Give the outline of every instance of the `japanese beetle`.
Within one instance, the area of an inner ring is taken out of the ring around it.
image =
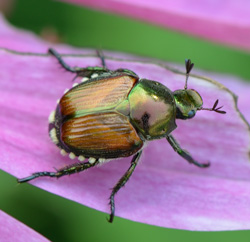
[[[156,139],[166,138],[169,143],[177,153],[190,163],[203,168],[208,167],[210,163],[200,163],[194,160],[189,153],[181,148],[171,133],[176,127],[175,119],[190,119],[194,117],[197,111],[202,110],[214,111],[223,114],[227,112],[220,110],[222,107],[217,107],[218,99],[212,108],[202,108],[203,102],[201,96],[196,90],[187,88],[187,81],[194,64],[190,60],[186,60],[186,80],[184,88],[173,92],[159,82],[145,79],[140,79],[133,71],[126,69],[118,69],[114,71],[109,70],[106,66],[104,57],[99,51],[98,54],[102,63],[102,67],[73,68],[67,65],[55,50],[49,48],[49,53],[55,56],[64,69],[73,73],[76,73],[76,77],[82,77],[82,83],[76,85],[65,93],[58,102],[56,110],[51,113],[49,117],[49,133],[51,140],[60,148],[62,156],[68,154],[71,159],[78,158],[79,162],[65,167],[54,172],[37,172],[26,178],[18,179],[19,184],[43,176],[55,177],[58,178],[62,176],[82,171],[112,159],[123,157],[133,156],[130,167],[113,188],[110,197],[110,201],[111,213],[108,221],[112,223],[115,211],[114,197],[121,187],[124,186],[132,174],[141,156],[145,142]]]

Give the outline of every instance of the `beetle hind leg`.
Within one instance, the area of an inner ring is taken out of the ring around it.
[[[85,170],[94,166],[99,162],[97,161],[93,163],[87,162],[81,162],[66,166],[60,169],[56,170],[56,172],[45,172],[47,171],[42,172],[38,172],[34,173],[30,176],[24,178],[18,179],[17,178],[18,183],[22,183],[27,182],[36,178],[45,176],[59,178],[65,175],[68,175],[80,172]]]
[[[63,60],[61,56],[58,52],[51,48],[50,49],[49,47],[48,52],[55,57],[64,69],[70,72],[76,73],[76,69],[72,67],[71,67]]]
[[[74,73],[76,73],[76,77],[82,77],[93,78],[101,74],[106,72],[110,72],[106,67],[106,65],[104,57],[101,51],[98,51],[97,54],[100,59],[101,59],[102,67],[97,66],[91,67],[79,68],[81,67],[71,67],[64,61],[59,53],[55,50],[51,48],[49,48],[48,52],[55,57],[63,68],[67,71]]]
[[[135,169],[136,165],[137,165],[141,155],[142,151],[141,151],[134,155],[129,168],[126,172],[120,179],[118,182],[113,188],[109,200],[110,198],[110,202],[109,202],[111,210],[110,216],[108,220],[108,222],[112,223],[114,218],[115,211],[115,207],[114,198],[115,194],[120,190],[120,188],[124,186],[131,176],[133,172]]]

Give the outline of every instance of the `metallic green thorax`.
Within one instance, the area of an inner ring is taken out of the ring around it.
[[[133,88],[128,97],[129,102],[130,106],[130,115],[131,121],[138,131],[147,140],[158,139],[166,136],[173,131],[176,127],[175,120],[176,112],[176,108],[174,98],[172,92],[166,87],[160,83],[151,80],[141,79],[135,87]]]

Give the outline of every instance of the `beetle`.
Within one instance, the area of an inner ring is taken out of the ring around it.
[[[184,89],[180,89],[173,92],[161,83],[151,80],[139,78],[137,74],[130,70],[121,68],[113,71],[107,68],[103,54],[98,51],[102,66],[81,68],[77,67],[70,67],[54,49],[49,49],[49,53],[54,56],[65,70],[76,74],[76,77],[82,77],[82,82],[76,85],[65,93],[59,100],[55,111],[51,112],[49,119],[49,135],[51,139],[60,149],[62,155],[69,155],[70,159],[78,158],[79,162],[64,167],[53,172],[37,172],[25,178],[18,179],[19,183],[27,182],[36,178],[44,176],[54,177],[58,178],[62,176],[79,172],[103,163],[112,159],[133,156],[131,162],[130,167],[113,188],[109,198],[110,210],[109,222],[113,222],[115,211],[115,205],[114,198],[117,192],[124,186],[131,176],[135,169],[141,156],[145,143],[151,140],[165,138],[176,152],[188,162],[202,168],[208,167],[210,163],[200,163],[192,158],[192,157],[186,150],[182,149],[171,133],[177,126],[175,122],[178,119],[188,120],[194,117],[197,111],[202,110],[214,111],[221,114],[225,114],[218,105],[218,100],[216,100],[212,108],[204,108],[202,98],[196,90],[187,88],[187,84],[190,73],[194,65],[189,58],[185,61],[186,71],[186,77]]]

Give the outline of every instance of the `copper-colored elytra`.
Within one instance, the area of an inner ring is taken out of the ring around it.
[[[62,131],[62,139],[65,144],[82,150],[95,149],[95,152],[99,153],[97,152],[107,149],[111,151],[122,150],[140,149],[142,145],[142,142],[140,138],[134,128],[125,116],[115,112],[110,113],[92,114],[72,119],[67,121],[63,124]]]
[[[110,108],[115,107],[120,102],[125,99],[137,80],[136,78],[125,75],[117,77],[103,79],[101,82],[91,82],[88,84],[83,83],[79,85],[72,89],[64,95],[60,101],[60,107],[62,115],[66,116],[74,114],[78,112],[85,113],[93,113],[97,111],[106,110]]]

